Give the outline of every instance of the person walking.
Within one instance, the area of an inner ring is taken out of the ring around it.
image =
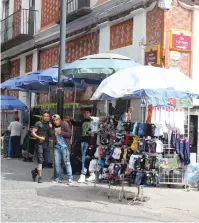
[[[11,159],[12,157],[16,158],[20,158],[21,156],[21,137],[23,126],[19,121],[19,118],[15,116],[14,121],[12,121],[8,127],[8,130],[11,132],[10,137],[8,149],[8,159]]]
[[[71,184],[73,180],[72,173],[71,163],[70,160],[71,140],[72,132],[70,127],[68,123],[64,121],[63,122],[58,114],[56,114],[52,116],[54,126],[52,134],[53,132],[53,138],[55,142],[55,148],[54,153],[55,157],[56,177],[56,179],[52,181],[55,183],[62,183],[62,162],[63,160],[66,167],[68,178],[68,184]]]
[[[41,121],[36,122],[35,126],[32,128],[31,135],[36,139],[37,143],[36,142],[37,156],[37,164],[38,162],[37,168],[31,171],[33,181],[35,182],[37,175],[38,177],[38,183],[42,183],[42,170],[44,166],[44,165],[48,165],[49,161],[50,154],[49,139],[49,138],[51,135],[52,124],[50,122],[50,116],[49,112],[45,111],[43,114],[42,119]]]

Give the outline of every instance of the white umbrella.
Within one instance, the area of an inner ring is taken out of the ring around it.
[[[85,80],[89,83],[93,83],[98,85],[101,81],[102,80],[113,73],[121,69],[129,68],[137,66],[141,66],[140,65],[132,59],[121,55],[108,53],[99,53],[101,54],[97,54],[86,56],[77,60],[70,64],[64,69],[63,70],[64,75],[69,76],[67,77],[72,77],[74,81],[79,82],[83,80]]]
[[[199,95],[199,89],[196,83],[191,79],[182,73],[178,71],[150,66],[140,66],[121,70],[119,71],[102,81],[102,82],[97,89],[93,95],[92,100],[119,98],[134,96],[142,97],[142,96],[158,98],[164,97],[183,98],[187,97],[191,95],[195,97]]]

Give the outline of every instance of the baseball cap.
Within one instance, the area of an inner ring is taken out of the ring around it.
[[[58,114],[54,114],[52,117],[52,119],[60,119],[60,116]]]

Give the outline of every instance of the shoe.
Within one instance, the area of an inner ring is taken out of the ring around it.
[[[73,182],[73,180],[71,179],[68,180],[68,185],[71,185]]]
[[[7,160],[11,160],[13,158],[8,157]]]
[[[80,176],[80,180],[79,178],[78,183],[85,183],[85,175],[81,174]]]
[[[87,182],[91,182],[95,181],[96,177],[94,173],[91,173],[89,178],[86,179]]]
[[[37,175],[36,171],[34,170],[31,171],[32,177],[33,182],[35,182]]]
[[[43,183],[42,177],[39,177],[38,179],[38,183]]]
[[[61,180],[57,178],[58,179],[52,180],[52,183],[62,183],[62,180]]]

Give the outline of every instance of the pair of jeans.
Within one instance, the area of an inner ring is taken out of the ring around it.
[[[11,141],[11,146],[14,159],[15,158],[20,158],[22,154],[21,153],[21,136],[12,136],[10,137]]]
[[[85,169],[86,154],[88,146],[88,143],[86,142],[81,142],[81,148],[82,162],[82,167],[81,174],[86,175],[87,171],[86,167]]]
[[[11,137],[10,135],[8,142],[8,156],[10,159],[13,155],[13,153],[11,141]]]
[[[49,144],[37,144],[37,160],[38,164],[44,164],[42,163],[48,164],[49,162],[50,151]]]
[[[71,179],[72,181],[72,170],[70,160],[70,151],[66,148],[68,147],[59,146],[61,145],[57,145],[56,144],[54,153],[55,155],[55,159],[56,173],[56,177],[58,180],[62,180],[62,160],[63,160],[66,167],[68,179]]]

